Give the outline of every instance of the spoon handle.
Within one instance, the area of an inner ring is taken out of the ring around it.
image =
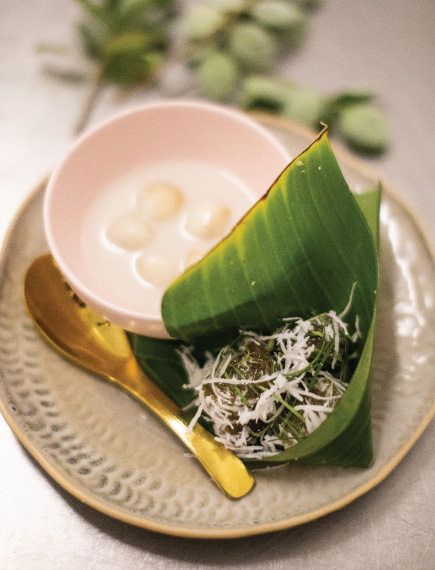
[[[115,325],[105,326],[107,321],[79,300],[66,284],[62,275],[55,265],[50,255],[44,255],[35,260],[27,271],[24,286],[26,304],[35,323],[45,338],[56,348],[75,362],[89,370],[113,381],[132,394],[154,412],[184,443],[198,459],[217,484],[230,498],[241,498],[254,486],[254,478],[243,462],[230,452],[199,424],[195,424],[189,431],[189,421],[178,407],[145,375],[134,356],[124,330]]]
[[[249,492],[254,484],[254,478],[252,474],[239,458],[229,451],[198,423],[189,430],[189,420],[184,418],[183,413],[145,374],[133,356],[126,363],[125,367],[116,373],[116,377],[111,377],[112,380],[132,394],[156,414],[183,442],[197,458],[218,486],[231,498],[240,498]]]

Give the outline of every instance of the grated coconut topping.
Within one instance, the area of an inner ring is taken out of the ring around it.
[[[189,379],[188,388],[194,388],[197,395],[194,403],[198,408],[190,427],[202,416],[212,422],[216,438],[242,459],[258,459],[270,457],[294,445],[311,433],[324,421],[340,400],[347,387],[349,348],[360,336],[357,320],[355,333],[351,338],[347,326],[342,320],[345,310],[339,317],[333,310],[317,317],[306,320],[299,318],[285,319],[283,327],[271,335],[263,336],[254,332],[244,331],[234,345],[224,347],[216,357],[208,354],[204,366],[199,366],[189,349],[183,350],[181,354]]]

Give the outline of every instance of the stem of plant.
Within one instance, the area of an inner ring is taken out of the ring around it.
[[[92,80],[88,94],[80,113],[79,117],[77,121],[73,132],[77,135],[81,133],[85,128],[88,123],[101,90],[103,85],[103,70],[100,68],[95,74]]]

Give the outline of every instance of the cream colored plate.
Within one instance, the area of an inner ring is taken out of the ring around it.
[[[387,186],[384,193],[381,216],[382,228],[380,261],[381,273],[374,368],[373,423],[375,459],[369,469],[316,468],[291,465],[256,472],[257,483],[253,492],[242,500],[232,501],[223,496],[208,479],[197,463],[156,419],[117,388],[77,368],[62,358],[38,336],[23,306],[22,282],[25,270],[33,258],[47,250],[42,223],[43,185],[28,200],[9,232],[2,258],[0,281],[0,409],[16,436],[49,474],[68,491],[86,503],[111,516],[138,526],[180,536],[218,538],[237,537],[292,527],[315,519],[347,504],[379,483],[397,465],[435,414],[435,267],[433,258],[412,216]],[[279,135],[295,156],[313,141],[313,135],[286,122],[258,116],[260,120]],[[351,156],[336,148],[337,156],[350,185],[357,190],[372,187],[377,177]]]

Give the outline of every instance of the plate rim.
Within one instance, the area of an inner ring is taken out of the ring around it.
[[[353,491],[326,505],[313,509],[306,513],[271,522],[245,527],[209,528],[191,527],[161,523],[125,512],[119,508],[111,507],[94,496],[90,490],[84,491],[74,481],[48,461],[31,439],[23,432],[4,402],[0,398],[0,412],[16,438],[52,479],[71,495],[88,506],[119,521],[152,531],[185,538],[208,539],[233,539],[269,533],[292,528],[308,523],[345,507],[381,483],[395,468],[407,454],[421,436],[435,416],[435,401],[424,415],[415,431],[394,455],[369,479],[356,487]],[[412,222],[419,232],[433,262],[435,265],[435,254],[432,244],[427,238],[427,234],[411,205],[403,197],[393,184],[362,159],[356,156],[343,147],[339,142],[332,140],[331,144],[337,159],[368,178],[382,181],[384,191],[408,213]],[[46,186],[49,177],[45,177],[27,196],[14,216],[6,232],[0,252],[0,276],[3,271],[8,252],[11,247],[14,230],[33,201],[39,198]],[[315,140],[319,134],[314,131],[287,119],[262,112],[248,113],[263,125],[272,129],[280,129],[300,136],[308,142]]]

